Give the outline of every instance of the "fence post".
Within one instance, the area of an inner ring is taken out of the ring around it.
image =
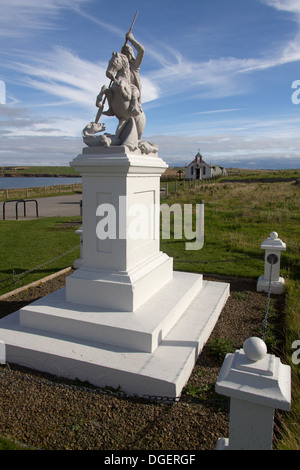
[[[4,342],[0,340],[0,364],[6,364],[6,346]]]
[[[263,340],[252,336],[244,342],[243,349],[238,350],[233,354],[227,354],[216,383],[216,392],[230,397],[230,414],[229,439],[219,438],[216,448],[218,450],[272,450],[274,411],[275,407],[289,412],[291,404],[291,370],[290,366],[282,364],[279,358],[267,353],[267,349]]]
[[[260,292],[260,291],[269,292],[269,288],[271,293],[276,294],[282,294],[284,291],[284,279],[280,275],[280,255],[282,250],[286,250],[286,244],[279,238],[277,232],[271,232],[270,237],[265,240],[261,243],[261,249],[265,249],[265,265],[264,274],[258,278],[257,285],[257,291]]]
[[[81,227],[75,231],[75,233],[80,235],[80,258],[76,259],[73,264],[73,268],[76,269],[80,268],[83,262],[83,228]]]

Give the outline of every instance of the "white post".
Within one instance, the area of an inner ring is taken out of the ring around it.
[[[221,369],[216,385],[216,392],[230,397],[230,414],[229,439],[220,438],[215,449],[219,450],[272,450],[274,411],[275,407],[289,412],[291,403],[291,371],[290,366],[282,364],[279,358],[267,353],[266,345],[260,338],[252,337],[246,340],[242,349],[238,350],[233,354],[227,354]]]
[[[83,263],[83,230],[81,226],[79,229],[75,231],[75,233],[80,235],[80,258],[74,261],[73,266],[74,269],[78,269]]]
[[[284,291],[284,279],[280,275],[280,259],[281,251],[286,249],[286,245],[278,236],[277,232],[271,232],[270,237],[265,240],[261,243],[261,249],[265,249],[265,267],[264,274],[258,278],[257,285],[257,291],[260,292],[260,291],[269,292],[269,288],[272,294],[282,294]]]
[[[0,364],[6,364],[6,346],[4,342],[0,340]]]

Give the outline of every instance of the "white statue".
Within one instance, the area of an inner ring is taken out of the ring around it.
[[[141,83],[139,75],[140,68],[144,55],[145,51],[142,45],[136,40],[131,32],[134,22],[125,37],[125,42],[121,53],[113,52],[106,71],[106,75],[111,81],[109,87],[105,85],[102,88],[96,99],[96,105],[99,109],[95,121],[88,124],[84,129],[82,133],[84,142],[89,146],[101,146],[108,147],[112,145],[122,145],[127,147],[132,151],[139,149],[143,154],[147,154],[158,151],[158,147],[148,142],[142,141],[142,135],[144,131],[146,122],[146,118],[142,108],[141,91]],[[95,135],[105,130],[105,125],[97,122],[102,114],[109,116],[116,116],[119,121],[115,134],[111,134]],[[103,111],[106,99],[108,100],[109,110]],[[135,57],[133,49],[128,43],[129,41],[137,51],[137,56]]]

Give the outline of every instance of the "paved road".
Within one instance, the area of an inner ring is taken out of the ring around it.
[[[39,217],[53,217],[76,216],[80,216],[81,212],[80,207],[80,201],[83,199],[81,194],[71,195],[41,198],[35,199],[38,203],[38,213]],[[18,209],[18,216],[19,220],[27,220],[36,218],[36,204],[33,202],[26,202],[26,217],[24,217],[23,207],[23,203],[18,203],[17,207]],[[16,220],[16,202],[10,202],[5,204],[5,220]],[[0,210],[1,210],[0,217],[1,221],[3,218],[3,203],[1,203]]]

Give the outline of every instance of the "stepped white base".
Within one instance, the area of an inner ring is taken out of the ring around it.
[[[173,273],[173,259],[161,252],[158,252],[145,262],[131,270],[125,272],[117,271],[101,270],[94,268],[82,266],[71,275],[66,278],[66,300],[73,303],[87,305],[96,306],[128,312],[135,311],[172,279]]]
[[[0,340],[5,341],[7,362],[21,365],[41,371],[72,379],[77,378],[101,387],[109,386],[121,389],[129,393],[171,396],[178,396],[189,378],[198,356],[216,323],[229,294],[229,284],[217,282],[203,281],[201,275],[190,273],[174,272],[173,279],[139,308],[134,312],[124,312],[112,311],[70,303],[65,300],[65,288],[41,299],[0,320]]]

